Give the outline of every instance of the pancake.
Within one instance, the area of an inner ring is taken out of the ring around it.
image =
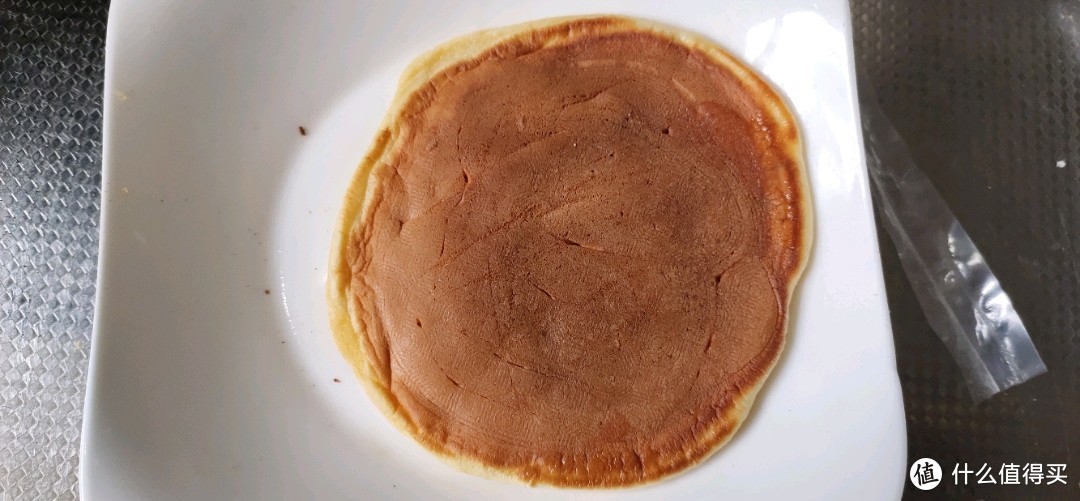
[[[328,290],[335,339],[375,403],[394,424],[425,447],[469,472],[566,487],[616,487],[652,482],[697,464],[731,439],[784,347],[788,301],[806,260],[810,241],[809,197],[796,122],[778,94],[747,67],[707,40],[672,28],[630,18],[604,16],[551,19],[469,35],[437,48],[411,64],[371,149],[349,187],[332,251]]]

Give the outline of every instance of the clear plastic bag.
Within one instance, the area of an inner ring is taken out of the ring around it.
[[[978,250],[945,202],[926,176],[914,163],[905,143],[882,112],[866,75],[860,75],[859,89],[867,163],[876,207],[899,254],[902,265],[929,323],[950,351],[959,366],[974,400],[978,402],[1045,372],[1046,368],[1010,300]]]

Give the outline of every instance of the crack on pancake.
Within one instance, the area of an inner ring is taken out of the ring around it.
[[[538,369],[539,368],[530,367],[517,363],[508,358],[501,356],[498,352],[493,352],[493,355],[499,360],[508,365],[533,373],[545,378],[558,380],[563,378],[558,375],[550,374],[544,372]]]
[[[466,388],[460,384],[462,383],[460,383],[450,376],[443,369],[443,375],[455,386],[459,388],[465,389]],[[442,370],[441,366],[440,369]]]
[[[670,80],[676,91],[684,97],[684,99],[690,103],[695,103],[697,99],[696,95],[676,78],[672,77]]]
[[[615,85],[611,85],[589,94],[573,96],[571,101],[562,103],[559,111],[563,111],[572,106],[587,103],[595,99],[608,92],[618,85]]]
[[[530,277],[526,275],[525,279],[528,283],[538,290],[554,302],[558,302],[557,301],[554,296],[544,288],[537,283]]]
[[[565,237],[561,239],[566,245],[599,252],[607,252],[601,247],[576,241],[572,239]]]
[[[645,462],[641,454],[636,447],[631,449],[633,456],[635,459],[636,463],[635,467],[643,473],[645,469]]]
[[[482,235],[474,239],[468,243],[461,249],[448,257],[442,257],[433,264],[431,268],[434,269],[444,268],[467,252],[474,246],[503,232],[513,229],[514,223],[528,217],[528,210],[514,216],[509,220],[487,231]]]
[[[460,206],[463,201],[464,201],[466,193],[470,184],[470,178],[468,173],[466,169],[462,169],[462,173],[464,184],[460,194],[460,198],[455,206]]]
[[[451,376],[449,374],[445,369],[436,359],[432,358],[432,360],[445,378],[457,388],[463,391],[481,398],[485,400],[505,407],[513,410],[517,410],[515,407],[507,403],[491,397],[464,385]],[[425,401],[426,399],[438,408],[436,403],[425,397]],[[490,431],[477,428],[478,431],[491,433]]]
[[[464,126],[459,125],[457,132],[456,139],[456,155],[459,161],[463,161],[464,159],[461,154],[461,134]]]
[[[735,265],[739,263],[739,261],[736,261],[729,264],[728,266],[718,273],[714,275],[713,279],[715,285],[719,286],[724,277]],[[733,251],[732,255],[735,253]]]

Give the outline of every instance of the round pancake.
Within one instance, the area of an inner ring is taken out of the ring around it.
[[[605,16],[552,19],[465,36],[436,49],[411,64],[372,148],[350,185],[331,256],[329,299],[335,339],[373,399],[392,422],[430,450],[469,471],[507,476],[527,482],[580,487],[628,486],[656,480],[696,464],[724,444],[745,419],[753,399],[776,362],[784,343],[789,297],[806,260],[810,241],[809,198],[796,123],[777,93],[743,64],[701,37],[640,20]]]

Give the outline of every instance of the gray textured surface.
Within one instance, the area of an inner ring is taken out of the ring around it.
[[[95,287],[101,168],[101,98],[106,7],[102,4],[75,5],[68,2],[34,2],[19,0],[0,4],[0,280],[0,499],[71,499],[77,497],[76,477],[79,439]]]
[[[939,187],[1012,296],[1051,372],[978,406],[971,403],[958,372],[923,318],[886,236],[882,237],[883,258],[908,419],[910,456],[932,456],[949,469],[953,463],[1062,462],[1070,464],[1068,488],[950,487],[946,481],[933,494],[948,497],[1080,499],[1080,293],[1080,3],[1073,0],[960,0],[952,2],[853,0],[857,60],[875,81],[883,107],[910,144],[914,158]],[[77,462],[81,409],[93,308],[99,204],[103,54],[107,1],[59,2],[32,0],[0,0],[0,499],[68,499],[77,497]],[[913,499],[927,494],[909,490]]]
[[[857,62],[873,79],[882,107],[909,144],[913,158],[939,190],[989,262],[1024,321],[1050,372],[980,404],[972,404],[957,368],[924,319],[887,235],[879,231],[909,433],[909,457],[934,457],[949,473],[957,462],[998,467],[1003,463],[1067,463],[1069,486],[1022,487],[993,485],[951,486],[951,476],[932,492],[937,496],[992,499],[1080,499],[1080,196],[1080,3],[1075,0],[992,0],[939,2],[856,0],[853,4]],[[928,496],[909,487],[909,497]]]

